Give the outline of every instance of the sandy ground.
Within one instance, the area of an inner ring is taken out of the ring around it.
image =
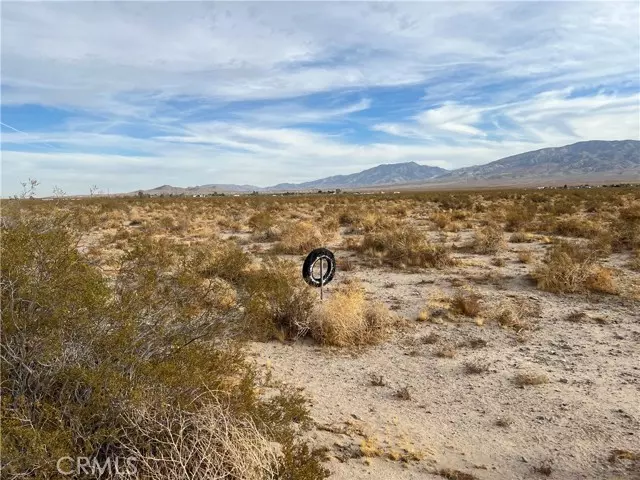
[[[506,260],[503,266],[492,266],[490,256],[457,253],[462,265],[444,270],[424,269],[411,273],[379,267],[371,268],[354,256],[355,270],[338,273],[328,292],[348,276],[362,279],[370,297],[382,300],[404,320],[386,343],[360,350],[322,348],[310,342],[251,344],[256,361],[280,380],[303,388],[312,403],[311,413],[318,427],[311,434],[315,445],[329,448],[331,479],[417,479],[444,478],[437,472],[450,468],[449,479],[525,479],[534,478],[587,479],[640,478],[640,460],[609,460],[614,449],[640,451],[640,303],[633,294],[640,291],[640,275],[624,269],[623,283],[630,295],[559,295],[538,291],[528,275],[531,265],[518,262],[517,251],[530,249],[536,258],[543,256],[545,244],[511,244],[500,256]],[[480,320],[462,317],[426,322],[415,321],[418,313],[435,294],[450,294],[458,287],[470,286],[482,296],[483,316]],[[529,320],[534,329],[520,334],[489,321],[492,312],[506,299],[522,298],[538,308]],[[549,383],[522,387],[515,384],[514,376],[521,372],[547,375]],[[464,363],[475,360],[488,365],[488,370],[479,374],[467,374]],[[456,346],[454,358],[440,358],[435,353],[446,344]],[[567,316],[575,310],[587,314],[580,322],[567,321]],[[625,258],[612,256],[608,265],[623,269]],[[406,386],[410,399],[400,399],[395,393]],[[424,338],[434,332],[440,339],[434,343],[425,343]],[[352,255],[333,246],[339,259]],[[372,375],[385,385],[372,386]]]

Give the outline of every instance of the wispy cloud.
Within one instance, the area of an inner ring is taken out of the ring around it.
[[[38,177],[46,190],[56,184],[70,192],[84,192],[93,182],[113,191],[171,183],[177,185],[238,182],[262,185],[354,171],[383,162],[416,161],[452,168],[492,160],[522,151],[590,139],[640,138],[640,70],[639,7],[637,3],[595,2],[336,3],[162,2],[10,2],[2,5],[2,132],[3,192],[10,193],[28,176]]]

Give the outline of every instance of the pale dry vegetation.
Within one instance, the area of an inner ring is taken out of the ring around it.
[[[274,340],[288,343],[304,338],[316,348],[360,353],[401,336],[408,325],[419,330],[406,355],[424,356],[434,363],[453,366],[460,377],[483,382],[494,362],[470,356],[496,348],[500,341],[475,335],[453,338],[446,329],[476,328],[517,341],[538,334],[542,306],[569,297],[617,301],[636,299],[640,266],[640,189],[595,189],[591,190],[438,192],[391,195],[312,195],[191,198],[99,198],[49,201],[15,200],[2,207],[2,476],[8,478],[46,478],[55,476],[55,459],[70,453],[102,458],[115,452],[134,454],[146,478],[188,478],[197,466],[210,478],[320,479],[326,476],[323,453],[313,448],[304,431],[312,427],[306,399],[296,390],[262,377],[247,356],[248,346]],[[318,246],[332,249],[338,261],[338,274],[319,300],[319,292],[302,282],[300,267],[305,254]],[[378,371],[370,382],[395,400],[411,400],[420,394]],[[550,381],[544,374],[507,372],[511,388],[541,385]],[[568,328],[581,328],[597,319],[566,308],[559,317]],[[362,456],[396,458],[372,442],[362,444]],[[457,470],[440,470],[444,478],[472,478]]]
[[[393,318],[387,307],[382,303],[378,301],[371,302],[367,300],[363,287],[358,282],[349,282],[341,285],[335,289],[329,299],[319,304],[312,312],[310,326],[312,337],[324,344],[339,346],[349,346],[379,343],[390,335],[390,328],[393,324]]]

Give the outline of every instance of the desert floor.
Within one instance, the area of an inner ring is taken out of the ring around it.
[[[327,298],[336,284],[351,276],[361,279],[371,297],[381,299],[407,322],[385,343],[359,350],[327,349],[306,341],[253,343],[256,361],[282,380],[303,388],[311,401],[317,428],[311,435],[317,445],[329,447],[332,479],[410,479],[437,478],[522,479],[548,476],[561,479],[640,478],[639,466],[611,458],[614,450],[636,450],[640,444],[640,308],[637,300],[612,296],[542,293],[528,276],[529,266],[518,261],[517,252],[530,249],[535,257],[543,256],[544,246],[536,243],[523,245],[509,244],[502,254],[505,266],[493,266],[488,255],[458,254],[461,265],[443,270],[431,269],[410,273],[359,264],[353,255],[354,271],[340,272],[326,290]],[[481,295],[484,313],[477,318],[443,318],[423,322],[416,319],[425,306],[453,293],[460,285],[469,285]],[[487,318],[500,303],[509,298],[522,298],[538,306],[532,329],[520,335],[491,323]],[[517,386],[513,377],[521,372],[546,375],[548,384]],[[487,369],[476,374],[465,371],[467,362],[477,362]],[[640,285],[639,274],[625,269],[628,283]],[[605,263],[620,268],[624,261],[613,254]],[[443,346],[451,349],[452,358],[437,356]],[[351,254],[332,245],[338,259]],[[409,399],[399,398],[397,391],[407,386]],[[574,312],[585,313],[576,321],[566,320]],[[373,378],[384,385],[373,386]]]
[[[526,479],[530,478],[585,479],[640,478],[640,200],[638,188],[624,192],[614,189],[591,192],[464,193],[373,197],[321,196],[298,199],[241,197],[208,204],[209,199],[145,200],[106,211],[98,225],[91,227],[79,247],[109,270],[138,231],[192,245],[217,239],[233,241],[259,263],[264,256],[276,254],[301,266],[306,251],[323,245],[335,252],[339,267],[334,281],[325,288],[325,303],[347,282],[359,278],[369,302],[382,301],[395,319],[384,338],[367,345],[334,346],[307,338],[249,342],[250,356],[261,371],[302,390],[308,398],[315,427],[308,435],[313,446],[326,448],[327,464],[333,479]],[[433,252],[434,245],[445,246],[452,263],[442,265],[410,264],[418,251]],[[548,256],[564,242],[572,243],[573,253]],[[544,287],[544,275],[561,282]],[[456,309],[455,297],[465,300]],[[395,244],[389,253],[386,241]],[[301,277],[290,280],[303,285]],[[397,232],[410,228],[404,237]]]

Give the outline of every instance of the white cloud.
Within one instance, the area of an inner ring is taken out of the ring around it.
[[[594,139],[607,140],[640,139],[640,93],[621,95],[601,93],[586,97],[571,97],[572,89],[567,90],[546,92],[524,101],[483,107],[449,104],[422,112],[410,121],[396,124],[385,123],[374,126],[378,130],[397,136],[432,139],[438,135],[442,136],[444,130],[463,135],[446,135],[448,140],[456,142],[474,142],[482,144],[501,143],[496,140],[482,140],[468,136],[482,137],[487,135],[478,127],[483,122],[492,121],[497,124],[506,120],[511,123],[508,128],[500,128],[497,133],[501,140],[516,141],[526,140],[532,149],[538,144],[544,146],[558,146],[562,144]]]
[[[181,185],[216,181],[267,184],[351,172],[385,162],[416,161],[450,167],[480,163],[532,149],[590,139],[640,138],[638,85],[640,74],[639,7],[637,3],[597,2],[415,2],[399,3],[327,2],[99,2],[4,2],[2,18],[2,105],[16,109],[27,105],[52,106],[75,115],[50,127],[22,128],[28,135],[3,129],[3,144],[30,152],[2,151],[3,189],[10,190],[29,175],[39,177],[47,188],[57,183],[69,192],[86,190],[85,185],[108,182],[113,190],[167,183]],[[413,100],[402,99],[404,91],[425,91]],[[145,128],[145,135],[131,133]]]

